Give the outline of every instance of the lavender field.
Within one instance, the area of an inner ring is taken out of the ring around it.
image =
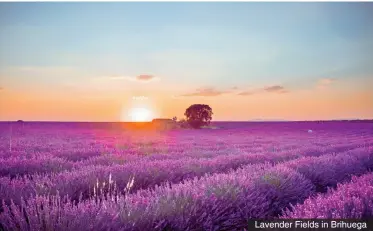
[[[0,208],[0,230],[176,230],[245,230],[249,219],[260,218],[373,218],[373,121],[330,121],[326,122],[217,122],[212,124],[218,129],[195,129],[155,130],[145,123],[60,123],[34,122],[16,123],[0,122],[0,197],[2,201]]]

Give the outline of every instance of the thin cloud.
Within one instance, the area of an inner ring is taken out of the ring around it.
[[[273,86],[265,87],[263,90],[267,92],[271,92],[282,93],[288,92],[283,86],[275,85]]]
[[[160,80],[160,78],[153,75],[141,75],[137,76],[108,76],[104,78],[108,78],[112,80],[125,80],[135,82],[147,82],[156,81]]]
[[[171,98],[174,99],[185,99],[185,97],[180,95],[172,95]]]
[[[278,85],[275,85],[267,87],[257,89],[244,91],[237,94],[237,95],[244,96],[248,96],[253,95],[259,93],[267,92],[268,93],[285,93],[289,92],[285,87]]]
[[[0,87],[0,91],[1,91],[5,88],[2,87]]]
[[[140,75],[136,77],[137,80],[142,81],[148,81],[154,79],[152,78],[156,78],[152,75]]]
[[[245,92],[241,92],[236,95],[238,95],[243,96],[247,96],[252,95],[255,93],[252,91],[243,91]]]
[[[322,79],[321,79],[317,82],[320,84],[324,85],[328,85],[335,81],[334,79],[330,78],[324,78]]]
[[[197,89],[196,92],[185,94],[180,96],[189,97],[197,96],[210,97],[219,96],[224,94],[228,92],[227,91],[223,91],[217,90],[213,88],[204,88],[200,89]]]
[[[323,79],[319,79],[317,82],[317,88],[321,89],[325,89],[326,88],[336,81],[335,79],[331,78],[321,78]]]
[[[132,78],[133,77],[126,76],[110,76],[109,79],[116,80],[124,80],[122,79],[131,80]]]

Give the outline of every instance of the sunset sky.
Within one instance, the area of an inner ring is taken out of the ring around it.
[[[131,113],[139,109],[144,109],[150,113],[150,117],[182,117],[186,108],[194,103],[210,104],[214,113],[213,120],[225,121],[268,120],[292,120],[373,119],[373,3],[196,3],[118,3],[0,3],[0,120],[73,121],[132,121]]]

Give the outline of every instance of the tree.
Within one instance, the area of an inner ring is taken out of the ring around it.
[[[199,104],[194,104],[187,108],[184,114],[185,115],[190,126],[194,128],[200,128],[201,126],[208,125],[210,122],[212,118],[212,114],[213,114],[211,107],[209,105]]]
[[[175,122],[177,121],[177,117],[175,116],[171,119]]]

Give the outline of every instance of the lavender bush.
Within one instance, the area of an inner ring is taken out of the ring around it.
[[[47,192],[54,195],[58,192],[62,195],[68,195],[76,201],[82,192],[83,198],[87,198],[92,193],[92,189],[97,181],[101,183],[106,181],[111,174],[120,189],[124,189],[128,181],[131,177],[135,177],[136,180],[132,190],[151,188],[167,181],[173,183],[175,183],[195,177],[200,177],[208,173],[218,173],[238,168],[247,164],[251,164],[267,162],[275,163],[284,160],[298,158],[300,155],[293,153],[282,153],[271,155],[260,155],[248,154],[219,156],[214,158],[202,159],[182,158],[178,160],[139,161],[121,165],[105,166],[89,166],[73,171],[68,171],[47,177],[43,175],[36,175],[15,179],[12,181],[0,178],[0,185],[3,190],[0,190],[0,196],[8,201],[17,195],[17,202],[22,197],[27,198],[31,195],[41,194]],[[31,194],[29,190],[24,191],[23,188],[33,189]],[[22,193],[27,191],[27,195]],[[39,189],[42,184],[42,190]],[[32,180],[28,179],[32,176]]]
[[[73,170],[74,164],[63,159],[57,157],[49,156],[37,156],[39,157],[28,158],[16,157],[4,159],[0,159],[0,176],[8,176],[12,178],[17,176],[28,175],[38,173],[56,173],[67,170]]]
[[[351,175],[357,175],[362,174],[369,170],[373,167],[373,162],[371,161],[373,157],[373,153],[368,152],[364,149],[360,148],[344,153],[334,154],[317,157],[306,157],[290,161],[283,164],[285,166],[293,169],[301,173],[314,183],[318,192],[325,192],[328,187],[335,187],[339,183],[350,179]]]
[[[29,200],[19,206],[12,204],[5,209],[0,219],[7,228],[24,227],[24,230],[48,230],[45,226],[53,230],[61,230],[57,228],[53,228],[53,224],[61,225],[61,221],[67,222],[70,215],[69,211],[76,217],[69,222],[73,223],[78,218],[83,219],[92,216],[92,210],[96,212],[92,218],[92,224],[96,224],[103,220],[114,221],[113,227],[108,228],[113,231],[119,223],[122,230],[163,230],[167,228],[174,230],[180,230],[201,229],[210,230],[218,227],[232,230],[245,226],[247,219],[258,217],[273,217],[284,207],[291,203],[299,202],[308,197],[313,191],[313,185],[300,174],[282,167],[272,167],[267,164],[259,164],[226,174],[218,174],[188,181],[177,185],[167,186],[159,186],[152,190],[141,190],[134,194],[122,197],[115,202],[108,200],[98,202],[93,199],[85,202],[81,202],[76,206],[69,201],[60,204],[60,197],[37,197]],[[268,175],[276,180],[275,183],[267,179]],[[31,223],[27,216],[33,217]],[[81,230],[87,230],[86,226]],[[100,215],[96,213],[101,210]]]
[[[317,196],[306,199],[303,204],[299,204],[285,211],[285,215],[281,217],[290,219],[299,218],[307,218],[311,219],[315,218],[330,219],[365,219],[373,217],[373,173],[369,173],[359,177],[354,176],[351,181],[351,182],[343,184],[338,184],[337,189],[330,190],[325,194],[318,194]]]
[[[108,220],[118,222],[124,230],[162,230],[166,229],[179,230],[241,230],[246,224],[247,219],[254,218],[270,218],[278,216],[281,210],[285,209],[291,204],[295,204],[302,201],[314,193],[315,185],[302,174],[285,167],[282,163],[273,167],[269,164],[250,165],[228,173],[215,174],[189,180],[182,183],[157,186],[152,190],[140,190],[135,193],[123,196],[114,201],[109,199],[98,202],[92,199],[85,202],[94,208],[105,206],[104,214],[116,214]],[[12,215],[12,210],[17,209],[22,212],[22,206],[11,205],[11,210],[5,210],[3,216],[7,224],[19,224],[24,218]],[[313,157],[307,160],[311,163],[302,169],[314,169],[319,163],[314,160],[320,157]],[[329,164],[330,166],[334,164],[333,160],[337,160],[341,156],[335,155],[330,155]],[[47,215],[37,215],[42,217],[38,220],[49,219]],[[324,179],[329,179],[330,175],[325,175]],[[75,216],[87,216],[83,213]],[[31,200],[31,204],[26,206],[35,206]],[[353,168],[346,168],[347,171],[355,169]],[[324,165],[326,169],[329,165]],[[109,207],[110,212],[106,211]]]

